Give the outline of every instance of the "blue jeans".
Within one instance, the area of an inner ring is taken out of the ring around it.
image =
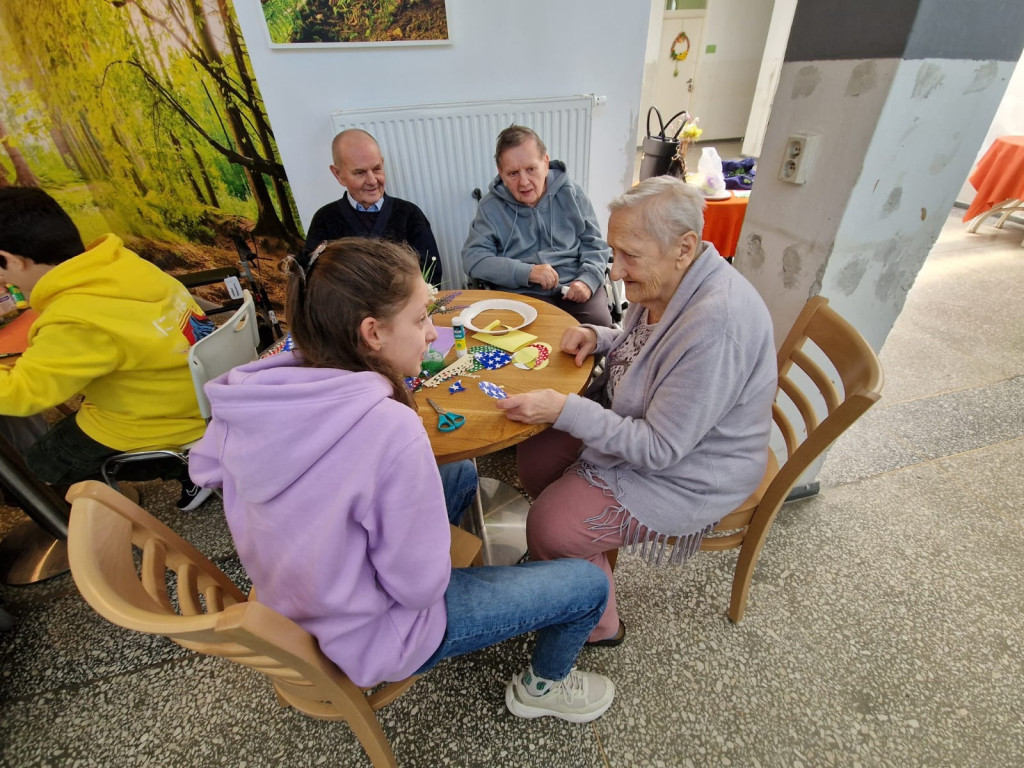
[[[491,566],[453,570],[445,596],[448,623],[441,645],[416,674],[426,671],[443,659],[463,655],[529,632],[538,631],[531,661],[535,674],[553,680],[561,680],[570,672],[580,651],[605,609],[609,586],[607,578],[597,566],[580,559],[562,559],[542,562],[530,562],[504,567]]]
[[[439,465],[438,467],[441,478],[446,505],[450,522],[454,525],[458,525],[475,494],[477,485],[477,471],[472,461],[465,460]]]

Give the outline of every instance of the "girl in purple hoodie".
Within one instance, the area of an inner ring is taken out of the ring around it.
[[[605,608],[609,582],[598,567],[576,558],[511,566],[452,569],[449,553],[450,531],[441,481],[426,432],[402,377],[418,373],[423,355],[437,335],[427,312],[429,293],[412,250],[386,241],[350,238],[325,243],[312,254],[305,270],[292,261],[287,313],[296,350],[238,367],[205,386],[214,413],[204,438],[190,453],[190,476],[203,487],[222,487],[226,517],[241,560],[262,602],[310,630],[324,651],[356,684],[364,687],[426,671],[445,658],[468,653],[525,633],[538,632],[531,661],[505,688],[509,711],[526,719],[550,715],[574,722],[589,722],[607,711],[614,696],[614,684],[602,675],[577,671],[573,664]]]

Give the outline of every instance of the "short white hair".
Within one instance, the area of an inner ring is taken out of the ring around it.
[[[685,232],[693,231],[701,239],[703,227],[705,203],[703,193],[695,186],[684,182],[674,177],[665,175],[646,179],[611,201],[608,206],[611,213],[621,209],[638,211],[642,218],[644,229],[664,250],[671,248]]]

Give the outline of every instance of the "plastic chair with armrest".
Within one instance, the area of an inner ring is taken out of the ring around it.
[[[72,505],[67,551],[74,581],[81,594],[97,613],[116,625],[139,632],[164,636],[188,649],[246,665],[270,678],[280,704],[320,719],[348,722],[374,766],[398,766],[395,757],[374,713],[406,691],[418,677],[365,689],[356,686],[320,649],[314,637],[296,623],[263,604],[251,593],[248,599],[227,576],[195,548],[139,506],[97,481],[86,481],[72,486],[66,497]],[[480,563],[481,541],[471,534],[453,527],[451,557],[454,568]],[[142,560],[137,566],[133,548],[140,550]]]
[[[854,327],[828,306],[828,299],[818,296],[807,303],[778,351],[779,386],[772,410],[774,437],[781,441],[782,464],[770,447],[767,469],[757,489],[742,505],[722,519],[702,542],[701,550],[716,551],[741,548],[735,569],[728,615],[735,624],[743,619],[753,573],[771,525],[790,492],[807,469],[836,439],[879,399],[884,377],[877,355]],[[618,550],[610,550],[607,555],[614,570]]]
[[[201,415],[207,422],[210,417],[210,407],[203,388],[208,381],[243,363],[256,359],[259,338],[253,297],[249,291],[244,291],[242,304],[228,320],[208,335],[198,341],[189,349],[188,363]],[[101,477],[106,484],[115,489],[119,489],[116,475],[121,466],[130,463],[166,458],[174,458],[187,465],[187,452],[197,441],[179,446],[156,446],[119,453],[108,458],[101,467]]]

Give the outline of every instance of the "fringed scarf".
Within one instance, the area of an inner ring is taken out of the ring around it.
[[[592,486],[600,489],[612,502],[601,512],[585,520],[589,525],[589,530],[599,535],[593,541],[598,542],[617,533],[623,537],[623,547],[631,554],[639,554],[649,565],[681,565],[699,550],[704,537],[713,530],[713,523],[698,531],[676,536],[661,534],[636,521],[632,531],[628,530],[635,519],[616,499],[610,487],[597,473],[597,468],[588,462],[579,461],[575,472]],[[671,537],[676,539],[674,547],[670,542]]]

